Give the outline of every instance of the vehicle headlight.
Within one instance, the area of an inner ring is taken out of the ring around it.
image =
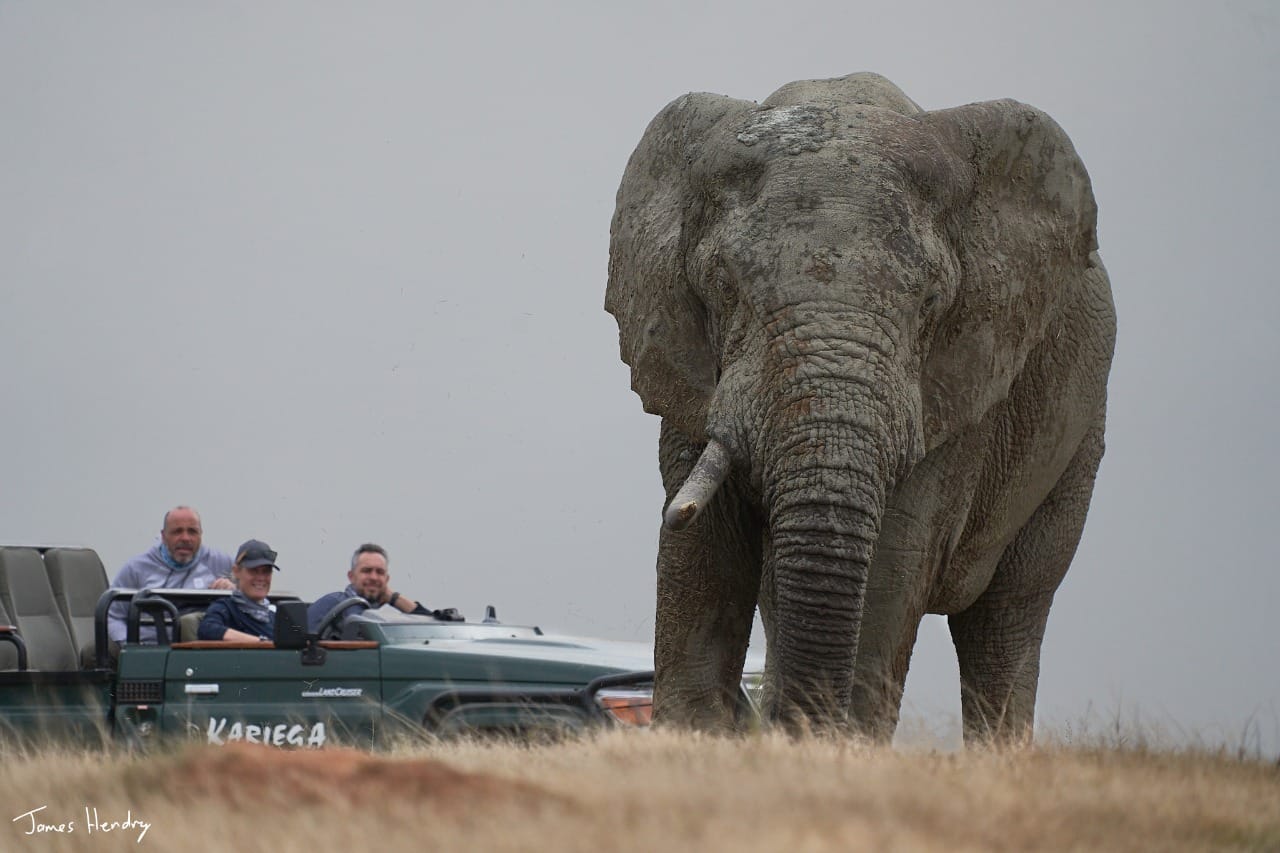
[[[653,702],[651,689],[623,688],[606,688],[598,691],[595,695],[596,700],[603,710],[619,723],[635,726],[649,726],[652,720]]]

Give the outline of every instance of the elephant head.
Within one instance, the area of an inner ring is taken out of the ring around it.
[[[763,566],[776,630],[770,634],[774,714],[797,710],[812,719],[848,704],[870,565],[893,491],[929,453],[987,425],[1037,346],[1056,331],[1061,309],[1094,252],[1096,211],[1087,174],[1064,132],[1045,114],[1015,101],[997,101],[926,113],[881,76],[859,74],[837,79],[791,83],[760,104],[709,94],[689,94],[669,104],[650,124],[624,171],[612,225],[606,308],[618,321],[621,353],[645,409],[703,454],[683,483],[669,484],[665,536],[690,524],[730,475],[761,520]]]

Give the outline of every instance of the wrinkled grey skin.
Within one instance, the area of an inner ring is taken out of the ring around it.
[[[719,490],[671,508],[659,543],[655,711],[657,720],[709,729],[731,728],[733,699],[757,602],[766,632],[765,714],[790,729],[853,730],[887,739],[895,728],[912,646],[924,613],[947,614],[959,661],[966,738],[1016,740],[1031,735],[1041,646],[1050,604],[1078,544],[1102,453],[1107,380],[1116,322],[1107,275],[1096,252],[1096,210],[1087,173],[1064,132],[1047,115],[1015,101],[996,101],[927,113],[878,75],[859,75],[787,84],[761,104],[707,94],[681,96],[652,121],[625,169],[612,226],[606,309],[618,319],[621,352],[646,411],[662,416],[659,458],[669,502],[681,488],[708,443],[726,460]],[[714,457],[690,489],[718,482]]]

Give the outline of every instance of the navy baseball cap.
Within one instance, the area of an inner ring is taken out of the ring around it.
[[[238,549],[235,563],[244,568],[253,568],[263,566],[270,566],[278,571],[279,567],[275,562],[278,553],[271,549],[269,545],[260,540],[252,539],[243,543]]]

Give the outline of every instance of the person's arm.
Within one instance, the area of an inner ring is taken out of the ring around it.
[[[210,584],[210,589],[219,590],[229,590],[234,588],[234,584],[231,578],[231,557],[219,551],[210,552],[209,563],[214,578]]]
[[[225,605],[222,601],[217,601],[209,606],[197,629],[197,639],[202,640],[221,640],[229,627],[227,623],[228,614]]]
[[[261,636],[246,633],[233,628],[227,628],[220,640],[228,642],[261,642],[267,639]]]
[[[406,597],[398,593],[391,592],[383,603],[392,606],[405,613],[412,615],[421,615],[430,616],[436,619],[446,621],[466,621],[464,617],[454,607],[441,610],[432,610],[425,607],[422,603]]]
[[[226,641],[259,642],[261,637],[231,627],[234,617],[228,604],[224,601],[216,601],[209,607],[199,625],[197,633],[198,639],[209,641]]]
[[[397,592],[389,592],[387,599],[384,603],[407,614],[431,615],[431,611],[426,608],[420,603]]]
[[[108,636],[110,640],[120,644],[124,644],[127,634],[127,627],[126,623],[128,608],[127,600],[117,600],[111,604],[108,613]]]
[[[110,605],[108,612],[108,639],[122,645],[126,640],[127,630],[126,624],[129,604],[128,600],[117,600]],[[111,588],[130,589],[136,589],[136,579],[131,563],[126,563],[119,571],[111,583]]]
[[[232,630],[230,626],[231,615],[225,601],[217,601],[210,605],[200,623],[197,632],[197,639],[204,641],[221,641]]]

